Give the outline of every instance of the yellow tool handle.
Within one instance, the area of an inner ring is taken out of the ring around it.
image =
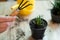
[[[12,10],[16,10],[18,8],[19,4],[17,4],[11,7]]]

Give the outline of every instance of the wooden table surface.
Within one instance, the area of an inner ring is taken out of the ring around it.
[[[60,25],[55,23],[50,22],[51,18],[50,9],[54,6],[51,5],[49,1],[36,1],[35,4],[35,9],[33,13],[29,16],[29,21],[39,15],[43,15],[43,17],[46,21],[47,19],[47,21],[49,25],[48,25],[46,30],[44,34],[46,35],[44,36],[43,40],[60,40]],[[0,16],[10,15],[8,14],[12,13],[11,6],[15,5],[17,3],[14,1],[10,2],[0,2]],[[24,40],[34,40],[29,36],[31,36],[31,32],[29,24],[29,22],[25,21],[26,22],[21,22],[19,27],[18,25],[18,27],[22,29],[25,34],[25,38],[24,36],[25,39]],[[16,28],[14,28],[14,30],[13,28],[11,32],[8,32],[8,29],[4,32],[0,34],[0,40],[12,40],[16,40],[16,35],[15,37],[16,33]],[[22,38],[19,40],[23,40],[24,39]],[[12,36],[9,36],[10,33]],[[9,38],[10,38],[11,39],[9,39]],[[29,38],[30,38],[31,39],[29,39]]]

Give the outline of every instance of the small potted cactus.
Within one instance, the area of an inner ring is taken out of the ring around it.
[[[51,10],[51,15],[52,21],[56,23],[60,23],[60,0],[55,0],[54,5],[52,2],[53,8]]]
[[[32,37],[35,39],[42,39],[44,35],[45,30],[47,26],[47,21],[43,19],[39,16],[38,17],[31,20],[29,24],[30,24],[31,31],[32,33]]]

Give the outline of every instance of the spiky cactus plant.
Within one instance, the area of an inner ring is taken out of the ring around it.
[[[43,21],[41,17],[42,16],[39,16],[35,18],[33,22],[33,24],[34,24],[36,28],[43,28],[41,26],[43,25]]]
[[[38,16],[35,21],[36,25],[41,25],[42,21],[40,16]]]

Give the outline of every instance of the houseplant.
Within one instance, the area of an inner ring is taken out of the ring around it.
[[[51,15],[52,21],[56,23],[60,23],[60,0],[55,0],[54,4],[52,3],[53,4],[53,8],[51,10]]]
[[[30,24],[31,31],[32,33],[32,37],[35,39],[42,39],[44,35],[45,30],[47,26],[47,22],[39,16],[40,17],[37,17],[31,20],[29,24]]]

